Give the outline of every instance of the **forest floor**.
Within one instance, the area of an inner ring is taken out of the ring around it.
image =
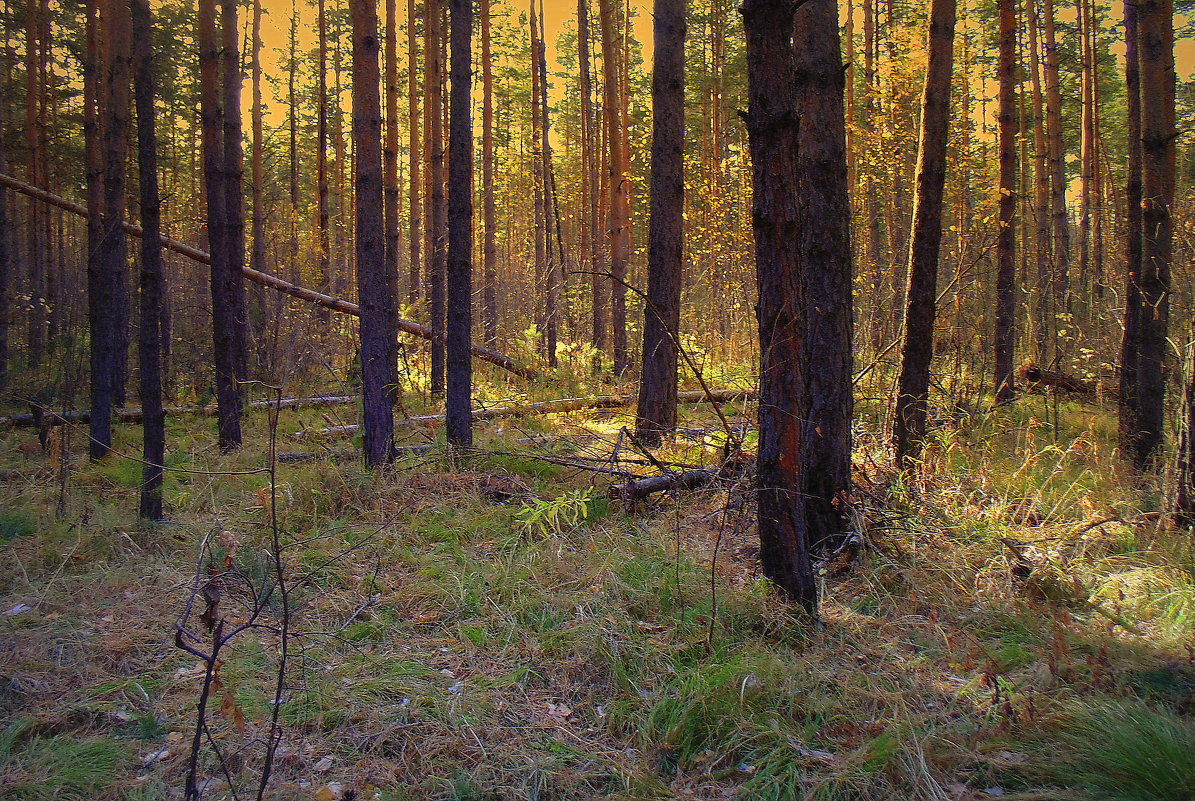
[[[856,430],[857,525],[863,545],[853,564],[827,566],[819,626],[790,613],[760,576],[746,482],[658,496],[631,509],[606,497],[617,476],[569,465],[601,466],[631,417],[621,408],[479,423],[476,453],[449,459],[440,445],[374,477],[354,462],[328,458],[277,466],[276,506],[289,591],[288,654],[270,799],[891,799],[1070,798],[1189,799],[1195,795],[1195,584],[1190,537],[1159,529],[1157,488],[1136,486],[1114,457],[1115,418],[1109,409],[1063,401],[1055,418],[1043,399],[1030,396],[992,414],[958,414],[944,424],[917,477],[898,481],[866,421]],[[282,601],[272,587],[268,414],[248,415],[246,448],[230,456],[216,452],[212,418],[170,417],[170,473],[165,490],[171,523],[149,527],[135,521],[140,464],[118,457],[88,465],[81,432],[62,431],[69,472],[44,453],[32,428],[0,432],[0,799],[181,799],[205,676],[204,662],[175,646],[175,624],[183,619],[197,649],[211,648],[200,613],[236,624],[258,607],[257,623],[223,648],[211,689],[197,777],[205,798],[255,798],[277,681]],[[679,463],[715,462],[724,438],[708,406],[685,406],[681,437],[659,457]],[[279,450],[314,450],[288,435],[354,415],[349,408],[282,412]],[[619,470],[656,473],[624,440]],[[139,428],[121,425],[116,450],[138,452]],[[729,421],[751,422],[752,406],[726,404]],[[544,445],[513,442],[531,435],[553,435]]]

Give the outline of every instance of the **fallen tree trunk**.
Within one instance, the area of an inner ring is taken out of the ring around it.
[[[502,417],[519,417],[575,411],[585,409],[618,408],[629,406],[636,400],[631,396],[603,395],[589,398],[571,398],[532,402],[524,404],[476,409],[472,412],[474,420],[490,419]],[[703,391],[684,391],[678,393],[678,403],[699,403],[712,401],[716,403],[755,399],[758,395],[756,390],[730,389],[711,390],[708,394]],[[295,438],[327,438],[351,436],[359,429],[356,423],[297,432]],[[436,427],[444,424],[445,414],[434,414],[407,418],[395,421],[398,427]]]
[[[0,416],[0,426],[55,426],[67,423],[89,423],[89,409],[63,412],[46,411],[42,414],[40,424],[37,415],[31,413]],[[280,409],[289,409],[343,405],[355,403],[360,397],[353,395],[340,395],[336,396],[315,396],[284,399],[280,402]],[[216,407],[211,405],[197,406],[167,407],[164,411],[169,415],[216,415]],[[142,421],[142,410],[138,408],[115,408],[112,415],[118,422],[137,423]],[[247,404],[250,409],[270,409],[275,407],[276,400],[258,400]]]
[[[245,266],[242,270],[245,278],[296,298],[336,311],[360,317],[358,304],[317,292]],[[88,212],[83,206],[0,172],[0,184],[38,200],[84,218],[88,218]],[[531,379],[538,375],[537,369],[518,365],[509,357],[495,350],[473,344],[470,349],[474,357],[491,363],[521,377]],[[211,265],[211,257],[207,252],[162,235],[159,240],[165,248],[199,263]],[[403,332],[429,340],[433,339],[431,328],[400,318],[396,325]],[[125,221],[122,228],[126,233],[140,238],[144,235],[140,227]]]
[[[608,491],[608,497],[630,503],[641,500],[652,494],[673,489],[692,489],[713,483],[722,476],[722,470],[712,469],[697,469],[639,479],[611,486]]]
[[[1045,387],[1076,395],[1094,397],[1100,394],[1101,387],[1095,382],[1083,379],[1058,371],[1047,370],[1035,364],[1030,363],[1022,366],[1018,371],[1018,379],[1031,391],[1042,391]]]

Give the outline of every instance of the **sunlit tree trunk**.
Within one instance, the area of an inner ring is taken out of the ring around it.
[[[1126,183],[1125,256],[1125,305],[1120,360],[1120,375],[1118,401],[1118,441],[1122,457],[1137,460],[1137,389],[1143,312],[1140,279],[1142,244],[1142,172],[1140,71],[1138,55],[1137,0],[1125,0],[1124,7],[1126,103],[1126,132],[1128,147]]]
[[[317,231],[316,250],[319,290],[326,293],[333,293],[330,257],[331,246],[330,237],[329,178],[328,157],[328,112],[329,102],[327,86],[328,57],[326,0],[317,0],[317,43],[318,47],[316,113],[316,218]],[[330,311],[321,307],[317,312],[320,339],[324,337],[330,322]]]
[[[1033,306],[1036,358],[1039,364],[1047,364],[1049,360],[1049,333],[1052,325],[1052,294],[1050,276],[1051,253],[1050,222],[1050,177],[1041,74],[1042,73],[1039,46],[1038,0],[1027,0],[1029,66],[1031,81],[1031,101],[1034,136],[1034,239],[1036,255],[1036,272],[1033,283]]]
[[[577,0],[579,81],[581,125],[581,151],[583,191],[583,214],[581,258],[590,272],[591,312],[591,342],[595,351],[594,370],[600,370],[603,354],[606,348],[605,301],[606,282],[601,274],[601,246],[599,206],[600,178],[597,163],[598,138],[594,118],[590,50],[589,0]]]
[[[387,273],[398,277],[400,260],[398,157],[399,137],[398,107],[399,101],[397,34],[397,0],[386,0],[385,69],[385,136],[383,152],[384,190],[384,215]]]
[[[621,376],[626,369],[628,357],[626,325],[626,294],[625,283],[629,261],[630,231],[629,176],[626,171],[626,132],[620,110],[623,106],[620,88],[622,56],[620,42],[616,32],[612,0],[599,0],[599,17],[601,30],[603,57],[603,102],[608,150],[608,233],[610,270],[612,278],[611,290],[614,373]]]
[[[260,52],[262,44],[261,35],[262,5],[260,0],[254,0],[252,8],[251,73],[251,105],[252,150],[251,159],[252,244],[249,267],[260,272],[268,272],[266,263],[267,245],[266,241],[264,187],[265,183],[263,113],[261,85],[262,77]],[[255,363],[261,369],[269,365],[268,352],[265,341],[265,288],[258,284],[252,284],[252,308],[250,332],[255,352]]]
[[[443,96],[442,27],[441,0],[425,0],[425,84],[424,89],[427,129],[425,144],[430,165],[428,180],[429,209],[427,215],[427,281],[433,339],[431,345],[431,393],[438,395],[445,391],[445,351],[443,340],[445,329],[445,283],[447,248],[446,236],[447,210],[445,191],[445,154],[443,130],[444,101]]]
[[[415,0],[407,0],[407,40],[409,169],[409,272],[408,303],[413,313],[419,298],[422,255],[423,228],[422,207],[422,180],[424,173],[424,165],[420,148],[420,118],[417,67],[418,62],[417,15]]]
[[[1051,211],[1053,238],[1054,306],[1056,314],[1070,310],[1069,272],[1070,268],[1070,237],[1066,201],[1065,150],[1063,140],[1059,55],[1056,37],[1056,25],[1053,0],[1044,0],[1046,116],[1049,168],[1051,179]],[[1054,361],[1058,361],[1059,355],[1056,351]]]

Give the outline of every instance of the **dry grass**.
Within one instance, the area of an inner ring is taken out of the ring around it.
[[[285,733],[270,796],[412,799],[744,798],[893,799],[1063,798],[1085,780],[1039,769],[1071,753],[1082,708],[1135,697],[1182,717],[1195,707],[1195,673],[1190,658],[1195,608],[1188,544],[1154,528],[1149,492],[1128,488],[1109,449],[1110,425],[1098,410],[1070,409],[1056,442],[1026,402],[1000,415],[971,421],[935,445],[914,481],[897,481],[867,436],[859,438],[860,530],[869,546],[848,572],[826,576],[822,625],[814,631],[787,612],[758,575],[749,506],[741,486],[661,498],[631,513],[601,499],[607,479],[516,454],[511,438],[552,429],[588,435],[558,446],[557,456],[606,454],[626,418],[621,412],[583,412],[511,430],[483,429],[483,450],[503,453],[450,462],[437,455],[404,463],[385,477],[363,476],[355,465],[315,462],[281,469],[279,517],[288,538],[288,569],[298,578],[295,646],[280,714]],[[33,434],[14,430],[0,444],[9,466],[32,468],[2,489],[0,611],[30,607],[0,618],[0,784],[2,798],[179,798],[200,679],[194,659],[172,647],[172,627],[191,585],[200,541],[217,530],[235,533],[238,571],[264,581],[264,476],[172,476],[167,489],[176,523],[145,529],[132,521],[137,471],[119,463],[77,467],[58,518],[56,489],[16,447]],[[258,773],[278,637],[264,630],[243,636],[225,656],[211,734],[227,756],[223,770],[207,751],[202,765],[209,797],[244,797]],[[192,469],[244,470],[258,465],[261,447],[223,458],[201,444],[202,431],[181,429],[174,459]],[[576,522],[540,530],[520,524],[519,509],[565,497],[585,507]],[[691,463],[716,451],[684,439],[665,457]],[[715,428],[701,410],[689,410],[688,429]],[[247,599],[229,594],[228,615]]]

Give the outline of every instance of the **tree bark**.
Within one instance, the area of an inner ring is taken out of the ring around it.
[[[29,182],[35,185],[41,184],[41,164],[45,157],[43,137],[39,135],[39,99],[42,94],[40,61],[41,57],[40,35],[42,30],[40,17],[41,3],[37,0],[26,0],[25,40],[25,122],[24,133],[27,153],[26,174]],[[35,369],[40,367],[44,356],[46,329],[45,299],[46,247],[48,243],[44,242],[42,221],[44,208],[31,202],[28,209],[26,241],[28,248],[27,266],[28,270],[27,293],[29,297],[29,310],[27,322],[26,357],[28,366]]]
[[[443,96],[443,81],[441,0],[425,0],[425,95],[427,128],[426,145],[430,164],[429,177],[429,212],[427,216],[428,293],[433,335],[432,341],[430,390],[433,395],[442,395],[445,390],[445,350],[444,346],[447,243],[447,206],[445,192],[445,154],[443,128],[444,101]]]
[[[1032,93],[1031,99],[1034,136],[1034,201],[1035,245],[1037,274],[1034,278],[1034,296],[1033,311],[1036,357],[1039,364],[1049,364],[1049,334],[1053,326],[1052,318],[1053,300],[1051,274],[1050,185],[1049,158],[1045,120],[1044,99],[1041,76],[1042,70],[1039,48],[1038,0],[1026,0],[1027,8],[1030,70]]]
[[[1016,20],[1014,0],[998,0],[999,26],[999,65],[998,155],[999,165],[999,229],[997,243],[996,311],[994,346],[995,350],[995,403],[999,405],[1011,401],[1015,395],[1014,374],[1016,288],[1015,282],[1016,140],[1014,112],[1015,108],[1015,82]]]
[[[245,260],[245,226],[243,180],[244,170],[241,103],[242,79],[239,45],[238,0],[221,0],[224,117],[224,186],[226,194],[225,220],[226,230],[224,240],[228,250],[228,267],[226,275],[228,282],[227,298],[231,305],[233,333],[234,363],[239,392],[239,382],[249,379],[248,360],[249,341],[243,275]]]
[[[148,0],[131,0],[132,25],[135,54],[135,89],[137,120],[141,223],[145,235],[141,241],[139,351],[139,393],[142,406],[143,440],[143,480],[140,493],[139,516],[151,520],[163,520],[162,480],[165,451],[165,414],[163,410],[161,356],[161,321],[165,287],[160,238],[161,220],[157,170],[157,146],[154,103],[155,91],[152,18]]]
[[[328,111],[329,103],[327,85],[328,60],[327,53],[327,23],[326,0],[317,0],[317,45],[318,51],[316,113],[316,217],[317,230],[316,252],[320,291],[335,294],[332,283],[331,262],[328,145]],[[318,338],[324,338],[331,317],[326,310],[320,308],[317,315],[319,327]]]
[[[956,17],[956,0],[931,0],[929,26],[929,55],[923,98],[912,237],[910,247],[901,367],[893,426],[893,443],[898,467],[906,470],[919,455],[925,438],[931,363],[933,355],[937,296],[937,272],[942,234],[942,209],[946,170],[954,33]]]
[[[448,219],[449,227],[447,273],[447,354],[446,434],[450,445],[467,448],[472,445],[471,380],[471,362],[469,354],[472,327],[471,296],[473,233],[473,133],[471,116],[473,0],[451,0],[450,133]]]
[[[387,274],[399,275],[400,256],[399,211],[400,200],[398,170],[399,125],[398,120],[399,97],[397,39],[397,0],[386,0],[385,69],[385,137],[383,149],[385,250]],[[396,294],[395,305],[399,301]]]
[[[794,95],[793,20],[795,5],[791,0],[746,0],[742,7],[747,47],[748,108],[746,121],[753,171],[753,226],[759,296],[757,308],[760,344],[759,454],[757,464],[758,519],[761,563],[766,576],[810,614],[817,613],[817,586],[813,572],[800,459],[808,401],[804,388],[805,320],[801,312],[799,221],[800,175],[796,161],[799,136],[797,103]]]
[[[1125,298],[1124,327],[1121,346],[1118,412],[1118,440],[1122,457],[1137,461],[1138,410],[1137,405],[1137,388],[1140,359],[1143,308],[1140,281],[1142,245],[1142,190],[1141,90],[1138,54],[1137,0],[1124,0],[1126,104],[1127,109],[1126,132],[1128,151],[1126,182],[1125,254]]]
[[[626,293],[625,284],[630,248],[630,226],[629,177],[626,171],[626,132],[620,112],[622,107],[621,88],[621,47],[616,33],[612,0],[599,0],[599,16],[601,31],[603,59],[603,102],[608,150],[608,235],[611,282],[613,358],[614,375],[621,376],[627,368],[628,356],[626,326]]]
[[[375,0],[350,0],[349,7],[352,23],[353,142],[356,152],[356,252],[358,293],[360,301],[360,355],[363,395],[364,456],[367,467],[378,468],[391,460],[394,440],[393,411],[397,379],[397,336],[395,308],[397,289],[397,273],[391,269],[385,255],[384,230],[381,117],[378,24]]]
[[[1062,105],[1060,83],[1060,56],[1056,39],[1056,27],[1053,0],[1044,0],[1046,115],[1049,167],[1051,178],[1051,210],[1053,237],[1054,299],[1055,314],[1070,310],[1069,272],[1070,268],[1070,237],[1066,199],[1066,187],[1065,152],[1062,123]],[[1058,344],[1055,343],[1055,364],[1059,361]]]
[[[418,46],[416,27],[417,16],[415,0],[408,0],[407,6],[408,86],[409,166],[409,275],[408,302],[413,314],[419,298],[422,255],[423,227],[421,191],[424,166],[421,155],[419,127],[420,118],[417,76]]]
[[[1133,456],[1136,465],[1143,469],[1156,462],[1164,439],[1165,382],[1163,369],[1166,356],[1170,296],[1173,223],[1171,208],[1173,204],[1176,160],[1175,95],[1176,78],[1173,50],[1173,0],[1142,0],[1138,5],[1138,51],[1141,92],[1142,205],[1142,247],[1139,285],[1141,289],[1140,346],[1137,388],[1137,435]]]
[[[483,94],[482,129],[482,173],[483,237],[483,281],[482,312],[483,336],[485,344],[492,347],[497,343],[498,310],[497,297],[497,218],[494,182],[494,120],[491,30],[491,0],[481,0],[480,11],[480,21]]]
[[[654,61],[652,91],[653,125],[648,263],[648,290],[645,305],[641,376],[635,435],[648,447],[657,446],[675,431],[677,422],[677,376],[684,234],[684,182],[683,153],[685,134],[684,95],[684,50],[686,31],[686,0],[656,0],[654,15]]]
[[[606,348],[605,301],[606,280],[601,274],[600,197],[600,180],[597,156],[598,137],[594,118],[590,47],[589,0],[577,0],[578,48],[583,198],[583,215],[581,257],[590,272],[591,314],[591,342],[595,353],[593,359],[595,372],[600,371],[603,354]]]
[[[263,113],[261,85],[262,77],[260,51],[262,46],[261,33],[262,8],[261,0],[253,0],[252,10],[251,103],[252,152],[251,157],[252,245],[250,257],[250,268],[262,272],[266,271],[266,213],[264,195],[265,187]],[[259,369],[266,369],[270,362],[265,340],[266,307],[264,287],[257,285],[252,288],[252,313],[249,320],[249,339],[253,344],[255,363]]]
[[[211,254],[211,288],[213,355],[218,407],[218,442],[222,451],[234,450],[241,445],[241,409],[239,389],[237,383],[234,285],[229,274],[231,270],[226,221],[228,194],[225,190],[223,118],[219,87],[219,46],[217,37],[215,0],[201,0],[198,9],[198,37],[200,72],[200,111],[202,123],[202,144],[207,206],[207,224]],[[93,400],[92,411],[94,420],[96,408]]]

